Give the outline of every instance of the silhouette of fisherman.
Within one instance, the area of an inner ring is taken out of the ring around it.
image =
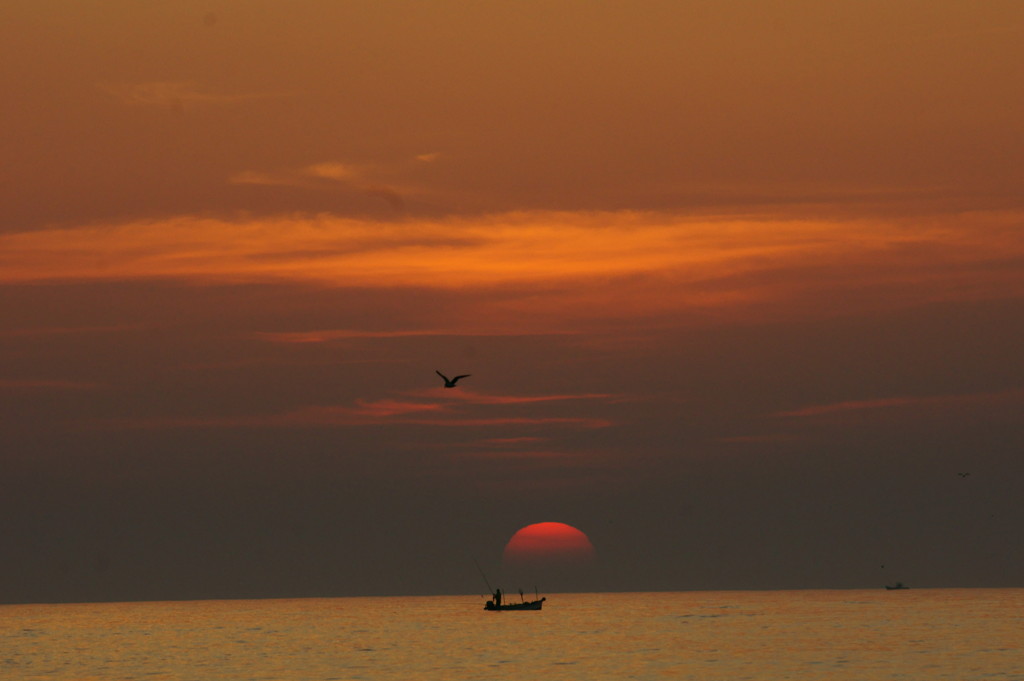
[[[501,605],[502,594],[500,588],[495,590],[494,597],[494,603],[496,607]]]

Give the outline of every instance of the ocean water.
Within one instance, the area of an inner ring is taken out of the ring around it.
[[[849,680],[1024,679],[1024,589],[916,589],[889,592],[879,589],[832,591],[704,592],[549,595],[542,612],[484,612],[481,596],[220,601],[0,606],[0,679],[78,681],[124,679],[201,681],[228,680],[381,680],[684,679],[721,681],[795,679]]]

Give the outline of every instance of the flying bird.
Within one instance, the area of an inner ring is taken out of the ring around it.
[[[470,374],[460,375],[454,377],[450,379],[439,371],[435,370],[438,375],[444,380],[444,388],[454,388],[459,380],[470,376]]]

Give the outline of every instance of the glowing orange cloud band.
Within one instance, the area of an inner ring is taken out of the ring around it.
[[[836,308],[834,291],[843,291],[844,306],[874,307],[934,301],[1024,297],[1024,217],[1011,213],[980,213],[901,221],[844,220],[698,219],[651,213],[580,213],[528,212],[430,221],[377,222],[329,216],[297,216],[231,221],[196,217],[0,234],[0,283],[168,278],[193,283],[236,282],[287,282],[321,286],[394,288],[405,287],[490,290],[496,287],[539,288],[546,294],[524,301],[491,301],[491,320],[477,329],[484,334],[512,311],[551,317],[546,328],[557,330],[568,309],[578,316],[655,314],[680,309],[723,309],[739,306],[773,315],[765,304],[787,301],[792,312],[804,307],[827,310]],[[328,329],[303,336],[270,336],[272,340],[314,342],[354,333]]]
[[[0,235],[0,281],[174,277],[197,279],[316,281],[327,285],[392,286],[456,286],[595,276],[625,276],[631,273],[687,269],[695,276],[736,274],[779,262],[813,263],[815,258],[884,260],[926,252],[945,261],[966,263],[979,256],[1024,255],[1021,215],[982,214],[921,225],[871,221],[830,221],[750,219],[695,220],[677,216],[642,213],[556,213],[536,212],[442,221],[372,222],[322,215],[232,221],[190,217],[113,225],[52,229]]]

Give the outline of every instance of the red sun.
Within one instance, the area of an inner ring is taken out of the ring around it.
[[[524,527],[515,533],[504,548],[503,563],[511,567],[537,568],[546,567],[581,567],[590,564],[596,556],[596,551],[586,534],[574,527],[563,523],[553,522],[541,522]]]

